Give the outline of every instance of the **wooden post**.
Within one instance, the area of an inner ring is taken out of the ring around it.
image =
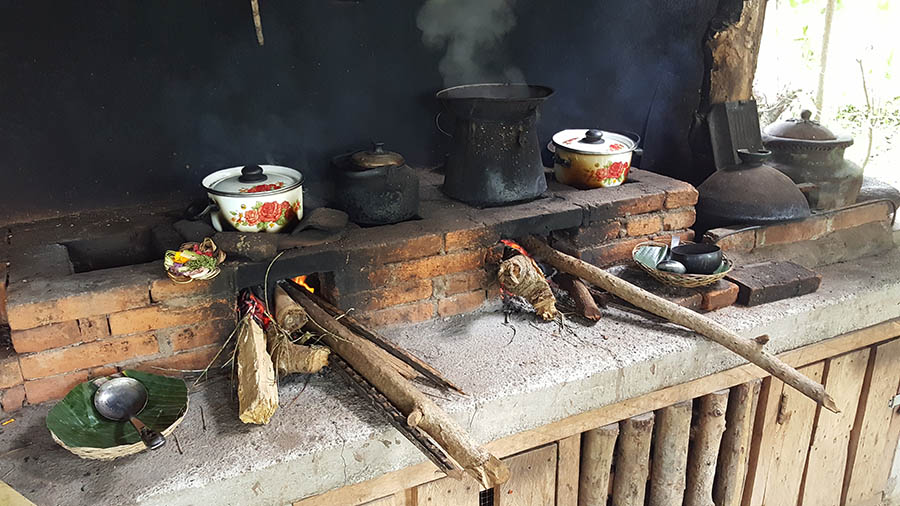
[[[656,412],[656,426],[654,440],[654,447],[649,494],[648,506],[659,506],[682,505],[686,479],[686,469],[690,439],[690,432],[692,412],[692,401],[685,401],[661,409]]]
[[[620,422],[621,430],[621,435],[615,459],[616,471],[614,477],[612,497],[612,506],[643,506],[649,471],[649,456],[655,415],[651,412],[636,416]]]
[[[615,423],[587,431],[582,435],[582,444],[578,496],[578,506],[607,506],[610,486],[610,474],[615,444],[619,434],[619,423]]]
[[[750,339],[745,339],[713,320],[633,285],[589,263],[556,250],[534,236],[528,236],[520,241],[528,250],[559,270],[572,274],[613,294],[640,308],[696,331],[748,360],[798,390],[806,396],[833,412],[839,412],[834,400],[829,396],[822,385],[817,383],[759,347],[757,343]]]
[[[731,387],[725,419],[725,431],[723,435],[718,460],[715,481],[713,488],[713,498],[716,506],[740,506],[749,456],[761,380],[757,380]]]
[[[725,21],[727,26],[711,34],[707,43],[712,59],[710,71],[710,103],[746,100],[752,98],[752,85],[756,70],[767,0],[745,0],[741,2],[719,2],[727,5],[716,14],[720,22]],[[735,9],[738,4],[742,9],[738,12],[721,12],[725,9]]]
[[[725,417],[728,400],[729,390],[721,390],[707,395],[699,399],[699,409],[690,450],[687,469],[687,479],[684,506],[716,506],[712,498],[713,483],[720,444],[725,427]]]

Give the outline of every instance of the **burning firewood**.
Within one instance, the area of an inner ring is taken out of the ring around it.
[[[501,262],[498,274],[498,278],[504,290],[521,297],[530,303],[541,318],[547,321],[555,319],[558,314],[556,307],[556,300],[541,270],[532,259],[522,254],[508,259]]]
[[[282,288],[276,287],[274,296],[276,305],[275,318],[279,326],[271,325],[267,331],[268,350],[274,363],[276,371],[281,375],[300,373],[305,374],[312,374],[317,372],[327,365],[330,351],[326,346],[308,346],[291,342],[289,338],[289,333],[299,330],[308,322],[308,316],[303,308],[296,304]]]

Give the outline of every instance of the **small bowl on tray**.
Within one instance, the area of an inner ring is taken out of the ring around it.
[[[637,266],[646,272],[658,281],[666,285],[690,288],[694,288],[712,284],[725,277],[733,267],[733,262],[723,254],[720,264],[709,274],[678,273],[663,271],[656,268],[657,264],[672,257],[669,246],[665,243],[653,241],[646,241],[635,246],[632,252],[632,256]],[[683,249],[690,251],[695,247],[695,243],[685,242],[682,246],[691,246]],[[704,251],[699,254],[711,256],[711,251]]]

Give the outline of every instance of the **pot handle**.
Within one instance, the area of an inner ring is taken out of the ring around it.
[[[442,128],[440,124],[440,118],[444,111],[440,111],[436,114],[435,119],[435,123],[437,130],[443,134],[448,137],[453,137],[453,135],[449,133]]]
[[[567,159],[560,157],[558,153],[554,152],[553,155],[553,159],[556,164],[558,164],[563,167],[569,168],[571,165],[571,161]]]
[[[184,212],[184,218],[190,221],[198,221],[206,215],[212,213],[218,212],[218,206],[214,203],[208,200],[200,201],[199,200],[190,204]]]

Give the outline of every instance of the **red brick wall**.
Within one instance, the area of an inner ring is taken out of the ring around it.
[[[160,263],[90,272],[46,281],[37,280],[10,286],[9,321],[15,354],[0,361],[0,401],[7,412],[25,403],[32,404],[60,398],[75,385],[88,379],[109,374],[120,368],[137,368],[159,373],[204,368],[235,326],[235,292],[226,275],[219,280],[177,286],[165,276]]]

